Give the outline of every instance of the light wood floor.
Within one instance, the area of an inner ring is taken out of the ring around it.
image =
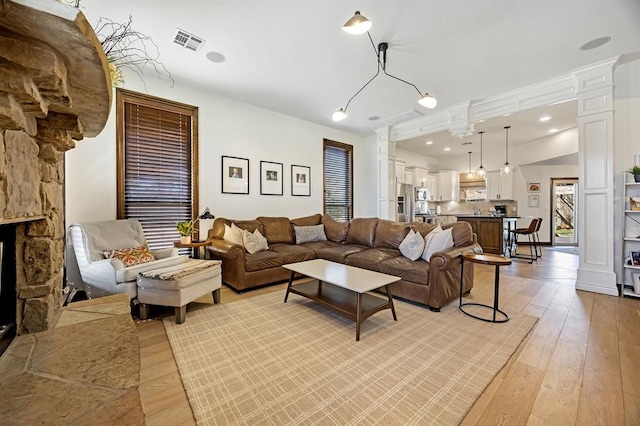
[[[487,424],[524,425],[640,425],[640,300],[613,297],[578,291],[574,289],[578,260],[577,256],[557,251],[545,250],[542,258],[532,265],[521,261],[501,269],[500,307],[512,314],[521,311],[539,317],[539,322],[506,367],[496,377],[477,401],[464,421],[464,425]],[[141,352],[141,377],[140,394],[148,425],[170,425],[195,424],[161,320],[157,319],[137,323]],[[476,270],[475,283],[471,298],[491,304],[493,295],[493,267],[479,266]],[[284,291],[285,285],[280,284],[239,295],[223,287],[220,301],[227,303],[273,291]],[[204,304],[194,303],[188,309],[200,309]],[[172,313],[165,311],[160,316]]]

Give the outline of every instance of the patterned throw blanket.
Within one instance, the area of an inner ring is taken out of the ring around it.
[[[181,264],[164,268],[160,268],[144,272],[141,272],[141,275],[147,278],[163,280],[175,280],[203,271],[203,270],[215,267],[221,264],[221,261],[217,260],[200,260],[192,259]]]

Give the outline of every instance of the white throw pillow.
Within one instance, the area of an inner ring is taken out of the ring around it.
[[[233,222],[231,226],[225,225],[225,230],[224,234],[223,239],[224,240],[231,243],[240,245],[240,246],[244,247],[243,239],[242,234],[242,229],[238,228]]]
[[[410,230],[409,232],[399,246],[399,249],[403,256],[409,258],[412,262],[420,258],[424,250],[425,242],[420,233]]]
[[[425,249],[423,253],[422,258],[428,262],[433,254],[437,252],[445,250],[454,246],[452,235],[452,228],[447,228],[449,229],[439,232],[435,233],[429,242],[425,241]],[[428,234],[427,237],[433,233],[433,230],[432,233]]]
[[[424,260],[429,261],[429,258],[426,257],[426,253],[431,243],[431,242],[437,233],[439,233],[443,231],[442,227],[438,224],[436,228],[435,228],[429,233],[424,237],[425,245],[424,250],[421,257]]]
[[[242,232],[242,236],[245,248],[248,253],[252,254],[269,249],[267,239],[256,229],[253,234],[244,229]]]

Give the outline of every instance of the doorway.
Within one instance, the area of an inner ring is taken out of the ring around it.
[[[551,195],[551,241],[553,246],[578,246],[578,236],[576,219],[578,216],[578,178],[551,178]]]

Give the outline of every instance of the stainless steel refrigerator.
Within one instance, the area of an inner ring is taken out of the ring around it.
[[[409,184],[397,183],[397,192],[396,196],[397,202],[397,206],[396,221],[403,222],[413,222],[415,218],[415,201],[414,186]]]

